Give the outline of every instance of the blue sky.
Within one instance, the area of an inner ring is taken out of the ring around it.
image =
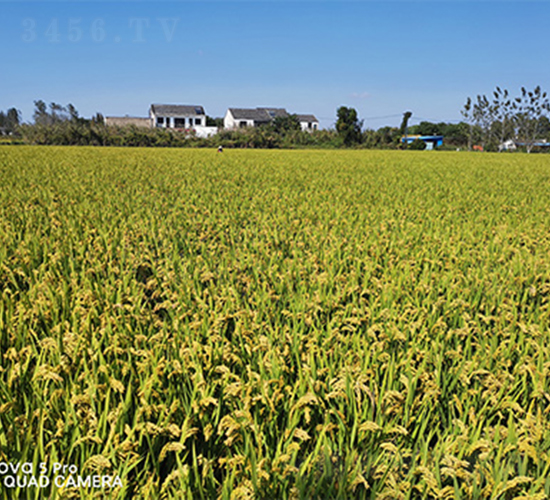
[[[342,105],[355,107],[368,128],[399,124],[403,111],[413,111],[412,124],[422,119],[456,121],[467,96],[491,92],[497,84],[515,94],[521,85],[531,88],[538,85],[550,91],[550,66],[548,62],[550,2],[504,1],[337,1],[247,0],[155,2],[67,1],[0,1],[0,110],[14,106],[21,110],[25,121],[32,120],[33,100],[74,104],[83,117],[95,114],[145,116],[151,103],[203,104],[210,116],[223,116],[228,107],[282,106],[292,112],[316,114],[324,128],[334,124],[336,108]]]

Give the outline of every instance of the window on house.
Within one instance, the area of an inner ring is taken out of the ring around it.
[[[242,128],[246,127],[247,126],[247,122],[245,121],[240,121],[239,123],[239,127]]]
[[[317,125],[315,122],[313,125],[313,129],[316,130],[317,130]]]
[[[201,118],[196,118],[195,121],[195,125],[201,125]]]
[[[185,126],[185,118],[175,118],[174,121],[174,127],[177,128],[184,128]]]
[[[308,129],[312,129],[312,123],[310,122],[308,122]]]
[[[157,117],[157,125],[163,125],[164,123],[164,117]]]

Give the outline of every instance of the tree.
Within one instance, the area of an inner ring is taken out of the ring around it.
[[[441,125],[426,121],[423,121],[414,127],[414,133],[421,135],[438,135],[443,133]]]
[[[95,124],[97,124],[104,125],[105,121],[104,117],[101,113],[97,112],[91,119],[91,122]]]
[[[497,86],[493,94],[493,104],[495,112],[495,117],[497,121],[496,126],[496,132],[498,135],[499,141],[499,145],[501,145],[507,140],[511,138],[514,134],[512,101],[507,90],[506,89],[502,90]]]
[[[47,126],[69,121],[82,124],[86,122],[86,119],[80,117],[76,108],[73,104],[69,104],[66,106],[53,102],[51,102],[48,107],[43,100],[34,100],[35,110],[33,116],[34,121],[36,125],[45,125]]]
[[[506,89],[502,90],[498,85],[493,93],[492,103],[485,95],[478,95],[475,103],[469,97],[461,113],[469,124],[469,147],[470,149],[475,125],[481,132],[482,145],[492,148],[498,143],[502,144],[508,139],[512,138],[521,143],[529,153],[541,136],[547,133],[545,119],[550,111],[550,103],[546,93],[538,86],[532,91],[528,91],[522,86],[520,96],[512,99]]]
[[[409,146],[409,148],[412,150],[425,150],[426,148],[426,144],[423,140],[416,138]]]
[[[222,128],[224,127],[224,119],[222,118],[213,118],[209,116],[206,116],[206,126],[208,126]]]
[[[70,117],[67,115],[67,109],[63,106],[55,102],[51,102],[49,106],[50,110],[50,117],[52,123],[58,123],[66,120]]]
[[[460,146],[468,143],[468,139],[469,129],[468,124],[462,122],[455,124],[449,123],[444,126],[440,133],[445,136],[445,141],[447,145]]]
[[[41,100],[34,101],[35,109],[33,117],[35,124],[44,125],[49,125],[50,119],[47,109],[46,103]]]
[[[485,151],[488,145],[492,145],[492,140],[493,124],[495,121],[495,106],[489,101],[485,95],[477,95],[477,101],[473,105],[473,117],[474,123],[481,129],[481,145]]]
[[[469,126],[468,143],[468,149],[471,150],[474,134],[480,139],[483,149],[497,147],[494,140],[494,124],[496,120],[496,115],[497,109],[496,104],[489,101],[485,95],[478,95],[474,102],[469,96],[461,113],[465,119]]]
[[[550,111],[550,104],[546,93],[541,90],[539,85],[532,91],[527,91],[523,86],[521,89],[521,95],[515,99],[512,105],[515,115],[516,134],[520,142],[526,147],[527,153],[530,153],[538,139],[542,123],[541,119]]]
[[[542,116],[539,121],[539,132],[541,139],[548,141],[550,140],[550,121],[548,117],[546,116]]]
[[[468,125],[469,130],[468,131],[468,150],[472,150],[473,127],[473,123],[474,119],[473,118],[472,101],[470,97],[468,97],[464,106],[464,108],[460,111],[465,120]]]
[[[8,124],[11,124],[15,126],[20,124],[20,118],[21,114],[20,111],[15,108],[9,108],[7,112],[6,117]]]
[[[360,142],[361,138],[361,130],[363,122],[358,119],[357,110],[343,106],[337,109],[337,116],[336,129],[339,135],[342,137],[344,145],[349,146]]]
[[[13,133],[20,123],[21,112],[15,108],[11,108],[6,112],[0,111],[0,129],[2,129],[0,133]]]
[[[375,133],[375,139],[374,141],[377,146],[385,148],[387,147],[394,148],[400,144],[401,136],[399,128],[395,127],[385,126],[378,129]]]
[[[286,135],[288,132],[297,131],[301,130],[300,123],[298,117],[294,114],[290,114],[285,116],[278,116],[273,120],[272,125],[275,131],[276,132],[282,135]]]
[[[79,119],[79,114],[74,105],[69,103],[66,108],[70,118],[70,120],[74,121],[78,121]]]
[[[404,148],[407,148],[408,144],[407,140],[408,130],[408,123],[412,115],[412,112],[408,111],[404,113],[402,122],[400,128],[400,132],[401,136],[405,136]]]

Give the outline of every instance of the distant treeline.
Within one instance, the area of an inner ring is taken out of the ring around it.
[[[197,138],[193,134],[160,128],[150,129],[133,126],[118,127],[105,125],[101,117],[95,117],[90,120],[79,118],[44,124],[38,123],[20,125],[11,138],[27,144],[46,145],[81,145],[104,146],[153,147],[217,147],[221,145],[225,148],[336,148],[348,147],[363,148],[396,149],[400,147],[401,133],[399,128],[385,127],[375,130],[363,130],[352,144],[346,146],[344,137],[335,130],[321,130],[309,132],[293,129],[289,130],[279,129],[272,125],[234,130],[221,130],[218,134],[210,138]],[[435,124],[424,122],[409,128],[409,134],[443,134],[445,138],[444,148],[466,147],[469,127],[465,124]]]
[[[190,131],[130,126],[120,127],[105,125],[103,116],[99,113],[90,119],[82,118],[72,104],[64,105],[36,101],[32,124],[20,124],[20,112],[13,108],[0,114],[0,132],[8,136],[3,142],[43,145],[72,145],[140,147],[196,147],[255,148],[340,148],[401,149],[405,147],[402,140],[403,135],[444,135],[444,143],[438,149],[469,149],[480,143],[487,151],[498,150],[499,140],[508,138],[512,133],[504,134],[500,123],[507,123],[506,131],[522,131],[508,126],[512,119],[488,122],[479,119],[480,113],[474,104],[474,113],[463,112],[466,121],[458,123],[435,123],[423,121],[416,125],[407,125],[412,113],[406,112],[400,127],[382,127],[377,130],[365,129],[354,108],[339,107],[334,130],[302,131],[296,116],[280,117],[265,125],[235,130],[220,129],[219,133],[209,138],[198,138]],[[546,116],[540,114],[536,119],[536,140],[550,141],[550,122]],[[426,145],[421,141],[416,141],[407,147],[413,149],[423,149]],[[221,119],[209,118],[209,123],[220,125]]]
[[[348,147],[353,148],[398,149],[402,147],[400,129],[396,127],[384,127],[377,130],[366,130],[361,132],[357,140],[346,146],[344,137],[335,130],[322,130],[307,132],[299,130],[279,131],[268,125],[235,130],[221,130],[218,134],[210,138],[198,138],[191,134],[163,128],[149,129],[135,126],[115,127],[91,120],[77,122],[70,120],[65,122],[50,125],[24,124],[19,127],[16,136],[26,143],[41,145],[82,145],[105,146],[158,147],[217,147],[221,145],[226,148],[337,148]],[[409,127],[408,135],[444,135],[444,145],[438,149],[467,148],[469,126],[464,123],[455,124],[422,122],[418,125]]]

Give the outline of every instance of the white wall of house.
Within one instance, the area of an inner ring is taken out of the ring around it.
[[[314,122],[300,122],[301,130],[304,131],[309,131],[318,130],[319,125],[318,122],[312,121]]]
[[[185,128],[206,127],[206,115],[201,115],[185,116],[169,117],[157,115],[151,110],[151,116],[153,127],[162,128]]]
[[[188,117],[187,118],[192,121],[190,124],[191,127],[206,127],[206,116],[204,115],[198,115],[200,116]]]
[[[229,109],[228,109],[224,117],[224,128],[226,129],[230,129],[234,128],[234,120],[232,115]]]
[[[236,128],[254,127],[256,124],[254,120],[247,120],[239,119],[241,120],[236,120]]]
[[[230,110],[228,109],[224,117],[224,129],[235,129],[245,127],[251,127],[255,126],[254,120],[239,119],[235,119],[232,114]]]

